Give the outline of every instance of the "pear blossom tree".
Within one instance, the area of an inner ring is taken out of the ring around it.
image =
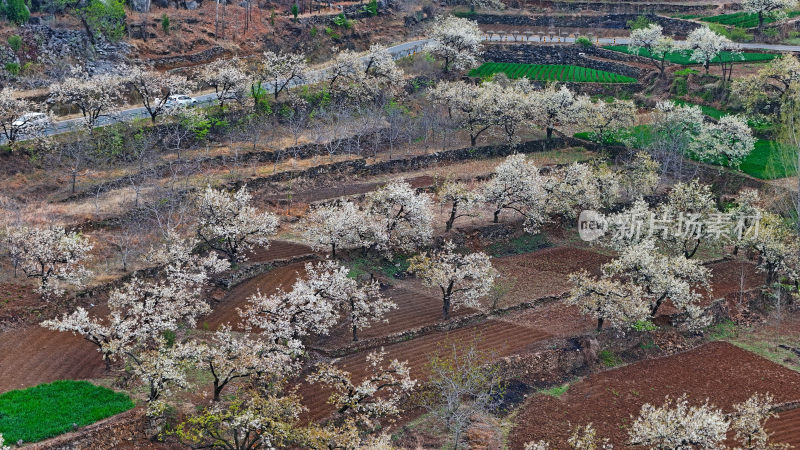
[[[67,232],[62,226],[38,227],[21,226],[6,229],[7,245],[9,252],[15,256],[18,266],[27,277],[39,279],[38,292],[46,298],[52,295],[61,295],[64,291],[62,283],[66,283],[78,287],[82,286],[89,273],[83,265],[93,247],[88,238],[80,233],[76,232]]]
[[[730,427],[734,432],[734,437],[742,446],[742,450],[778,449],[787,448],[786,444],[777,444],[769,442],[769,434],[765,428],[766,421],[778,415],[774,411],[775,406],[774,397],[770,394],[762,394],[756,393],[745,401],[734,405],[734,411],[730,416]]]
[[[495,124],[495,118],[489,106],[490,97],[487,93],[487,88],[483,86],[470,85],[462,81],[449,82],[442,81],[429,91],[428,96],[433,103],[444,106],[447,110],[449,117],[458,121],[460,125],[469,131],[471,146],[476,146],[479,136]]]
[[[379,246],[384,245],[389,249],[396,248],[405,251],[412,251],[429,242],[432,237],[432,201],[429,195],[422,193],[417,193],[406,181],[393,181],[367,195],[367,204],[366,211],[371,220],[375,221],[380,234],[376,240]]]
[[[430,43],[427,48],[430,53],[444,60],[443,71],[447,74],[451,69],[462,70],[475,65],[477,61],[477,56],[480,50],[482,33],[476,22],[466,19],[449,16],[445,18],[438,17],[433,24],[430,34]]]
[[[567,87],[562,85],[559,89],[555,84],[550,84],[544,90],[533,92],[530,111],[531,119],[542,128],[546,130],[547,141],[551,139],[553,131],[561,127],[580,123],[582,115],[582,109],[586,107],[588,99],[584,97],[576,97]]]
[[[384,297],[380,291],[380,284],[374,279],[364,283],[358,283],[352,279],[347,288],[346,300],[343,305],[346,312],[349,316],[350,327],[352,332],[353,342],[358,341],[358,331],[382,322],[389,322],[384,316],[391,310],[397,308],[397,305],[389,298]]]
[[[451,311],[462,307],[480,308],[479,300],[490,293],[494,281],[498,274],[492,266],[489,256],[481,252],[463,255],[456,252],[455,245],[452,241],[447,241],[441,249],[430,253],[423,253],[414,257],[409,260],[409,271],[414,273],[421,278],[424,284],[429,287],[437,287],[441,290],[443,319],[448,321]]]
[[[79,109],[82,115],[84,124],[91,134],[101,116],[109,115],[109,110],[122,100],[124,78],[113,74],[101,74],[90,76],[77,69],[72,71],[70,77],[59,83],[51,85],[49,89],[50,100],[67,105],[71,105]]]
[[[710,185],[700,183],[696,178],[688,183],[679,182],[674,185],[667,196],[667,202],[659,207],[657,214],[660,219],[666,220],[684,217],[686,221],[684,228],[680,233],[658,233],[657,237],[666,248],[676,254],[681,254],[688,259],[692,258],[703,243],[707,243],[712,237],[712,229],[693,229],[693,224],[702,221],[706,223],[711,223],[713,218],[720,217],[720,213],[716,206],[717,202]]]
[[[647,150],[658,159],[666,170],[672,169],[679,175],[690,145],[701,130],[704,123],[704,115],[698,105],[678,105],[671,101],[662,101],[657,103],[653,113],[654,139]]]
[[[574,163],[567,166],[553,170],[546,180],[545,189],[547,193],[546,200],[546,209],[548,214],[559,216],[566,220],[575,220],[580,210],[590,209],[597,210],[610,206],[616,202],[619,196],[619,184],[617,175],[606,166],[593,166],[583,163]]]
[[[267,374],[273,377],[287,376],[297,368],[296,360],[300,355],[300,349],[289,345],[273,343],[241,333],[234,332],[229,325],[224,325],[214,332],[208,343],[196,342],[186,346],[185,352],[188,359],[195,361],[206,367],[213,377],[213,402],[220,401],[220,395],[225,387],[234,380]]]
[[[758,18],[758,32],[762,32],[765,18],[782,19],[787,16],[787,11],[797,8],[797,0],[743,0],[742,5],[743,10],[750,13],[756,14]]]
[[[530,91],[529,84],[525,78],[506,85],[494,82],[484,83],[482,87],[482,96],[486,99],[481,101],[485,106],[487,115],[491,118],[491,122],[510,145],[519,145],[519,130],[528,123],[528,112],[531,108],[533,103],[533,96]]]
[[[618,177],[619,181],[620,196],[629,201],[653,194],[658,186],[661,178],[659,173],[661,166],[658,161],[654,160],[647,151],[639,151],[634,156],[619,173]]]
[[[248,78],[244,71],[243,64],[239,58],[233,58],[231,59],[218,59],[207,65],[200,71],[200,79],[206,84],[214,89],[220,108],[224,107],[225,101],[243,90]]]
[[[304,239],[315,251],[326,248],[330,248],[332,258],[336,258],[337,250],[344,250],[368,247],[374,243],[374,230],[366,214],[352,201],[347,200],[335,203],[313,206],[302,223],[301,228]]]
[[[610,450],[614,448],[607,438],[603,439],[599,438],[593,424],[590,423],[584,426],[576,426],[573,430],[567,442],[571,450]],[[532,441],[525,444],[524,450],[551,450],[549,442],[541,440],[539,441]]]
[[[782,217],[767,211],[759,211],[760,218],[757,224],[757,232],[746,235],[742,240],[742,245],[756,255],[757,268],[767,275],[766,284],[771,285],[784,277],[789,277],[796,282],[800,277],[800,269],[797,265],[797,254],[800,250],[800,245],[797,241],[796,235],[786,224]]]
[[[411,394],[417,382],[410,377],[410,372],[406,362],[401,362],[394,359],[387,366],[384,362],[387,354],[381,347],[380,351],[369,353],[366,358],[368,364],[366,377],[358,384],[352,381],[351,374],[330,364],[321,363],[307,379],[311,383],[319,383],[335,389],[328,402],[334,406],[340,415],[353,417],[356,422],[371,427],[375,425],[374,421],[387,416],[397,416],[400,412],[399,403]]]
[[[663,35],[663,27],[657,24],[651,23],[647,27],[634,29],[631,33],[628,48],[631,53],[645,55],[659,71],[660,75],[663,77],[665,73],[665,66],[666,58],[669,54],[677,49],[676,43],[670,37]]]
[[[485,202],[493,208],[494,223],[498,223],[501,212],[506,209],[517,212],[525,218],[525,230],[534,233],[545,220],[545,212],[546,192],[544,188],[546,180],[543,176],[539,174],[539,169],[531,162],[527,161],[524,155],[516,154],[507,157],[503,162],[496,167],[492,178],[484,186],[482,194]]]
[[[772,120],[780,120],[784,113],[791,113],[795,98],[796,88],[800,80],[800,60],[792,54],[785,54],[772,60],[763,66],[755,75],[735,79],[732,88],[734,95],[744,106],[748,114],[759,117],[765,117]]]
[[[191,89],[193,84],[187,79],[179,75],[151,70],[146,70],[140,67],[129,68],[126,78],[127,83],[138,95],[143,106],[148,113],[153,123],[155,123],[158,116],[162,115],[168,112],[169,107],[168,102],[169,96],[178,94],[182,94]]]
[[[181,388],[187,387],[186,371],[190,366],[181,343],[170,347],[162,340],[155,348],[129,354],[129,358],[132,374],[140,380],[147,390],[147,416],[156,417],[162,415],[166,409],[166,404],[163,399],[164,395],[169,393],[173,386]]]
[[[593,140],[598,143],[605,144],[613,141],[613,138],[622,130],[630,127],[635,124],[637,109],[632,101],[624,100],[616,100],[610,103],[604,101],[590,102],[586,103],[584,108],[582,108],[583,115],[579,117],[585,118],[585,122],[589,129]]]
[[[373,44],[364,56],[351,50],[345,50],[338,53],[334,58],[330,66],[325,69],[329,89],[333,92],[358,103],[377,98],[382,95],[396,93],[403,79],[403,72],[396,64],[392,56],[385,47],[379,44]]]
[[[436,194],[440,204],[444,206],[449,206],[450,211],[445,226],[445,232],[449,232],[458,218],[465,217],[473,217],[477,215],[477,209],[483,201],[480,190],[472,189],[465,183],[448,177],[437,186]]]
[[[226,255],[229,261],[233,264],[246,260],[246,253],[255,246],[268,246],[270,237],[274,235],[278,227],[279,222],[276,216],[268,212],[259,212],[251,204],[252,197],[244,186],[234,193],[227,193],[207,186],[197,200],[198,219],[197,228],[197,233],[200,239],[211,248],[221,252]]]
[[[298,83],[306,77],[308,70],[305,55],[301,53],[290,53],[266,51],[257,67],[257,84],[268,83],[271,87],[275,99],[277,99],[280,93],[293,85]]]
[[[178,425],[174,432],[181,442],[193,448],[207,448],[231,450],[249,450],[274,448],[305,447],[310,446],[307,430],[299,424],[300,415],[305,411],[298,396],[294,393],[276,392],[278,389],[273,388],[267,393],[248,391],[226,404],[217,403],[190,417]]]
[[[746,120],[742,117],[734,115],[723,116],[717,123],[703,125],[700,132],[689,146],[689,150],[703,160],[714,161],[725,160],[728,166],[738,167],[742,160],[747,157],[754,148],[756,140]]]
[[[621,282],[617,280],[605,277],[597,279],[591,276],[586,270],[570,274],[569,279],[573,286],[565,303],[577,306],[583,314],[592,316],[597,319],[597,331],[600,331],[605,323],[616,327],[629,326],[637,322],[647,320],[650,316],[650,311],[641,288],[634,284]]]
[[[23,113],[37,111],[33,103],[26,99],[20,98],[18,93],[14,88],[6,87],[0,90],[0,128],[3,136],[12,148],[17,141],[24,137],[36,137],[40,135],[44,126],[41,122],[35,121],[33,116]]]
[[[731,57],[720,57],[719,61],[722,72],[722,79],[723,83],[730,78],[727,67],[729,67],[732,74],[732,65],[734,58],[741,58],[741,52],[738,46],[726,37],[716,33],[707,26],[700,26],[688,34],[685,44],[685,49],[691,53],[689,60],[702,64],[708,74],[710,63],[724,51],[728,51]]]
[[[671,256],[660,253],[657,249],[653,240],[643,240],[624,249],[618,257],[602,267],[603,278],[611,279],[637,286],[642,290],[644,299],[650,307],[650,317],[654,319],[664,300],[669,298],[676,308],[687,313],[690,328],[700,328],[704,326],[707,318],[703,316],[703,311],[697,304],[702,297],[697,287],[710,289],[708,282],[710,274],[708,269],[696,261],[688,259],[683,256]]]
[[[181,325],[194,326],[198,317],[209,312],[210,308],[200,295],[210,274],[218,273],[228,268],[227,262],[219,259],[214,255],[200,256],[191,253],[197,243],[194,239],[183,239],[170,232],[170,239],[163,245],[153,249],[147,256],[149,262],[162,268],[163,277],[154,281],[145,281],[135,278],[109,293],[108,306],[109,312],[107,317],[90,316],[87,310],[79,306],[73,313],[41,323],[46,328],[81,335],[88,341],[96,345],[108,367],[113,359],[134,355],[143,348],[152,349],[157,343],[164,331],[177,329]]]
[[[634,445],[639,445],[661,450],[684,448],[718,448],[725,440],[730,423],[730,419],[720,410],[708,404],[708,400],[700,406],[690,406],[685,394],[673,401],[668,396],[662,406],[654,406],[648,403],[643,405],[638,416],[631,425],[629,432],[629,444]]]

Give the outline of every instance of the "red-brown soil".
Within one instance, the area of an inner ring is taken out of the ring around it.
[[[16,322],[21,322],[27,317],[33,314],[39,314],[46,309],[48,310],[53,309],[53,305],[43,301],[34,291],[33,285],[26,285],[14,283],[0,283],[0,329],[6,328],[3,325],[7,326]]]
[[[712,272],[711,282],[712,292],[712,298],[726,298],[730,301],[735,301],[739,299],[739,294],[755,287],[764,285],[766,281],[766,276],[764,272],[758,271],[755,264],[749,261],[733,260],[727,260],[707,265]]]
[[[313,253],[312,249],[305,245],[293,242],[276,240],[271,242],[267,248],[259,247],[253,249],[248,255],[247,263],[265,262],[301,256]]]
[[[387,360],[396,359],[400,361],[407,361],[412,378],[424,380],[428,376],[427,366],[437,350],[449,344],[468,345],[474,341],[477,347],[484,351],[493,352],[494,356],[501,357],[521,353],[532,349],[536,343],[548,338],[548,334],[537,330],[495,320],[490,320],[483,323],[446,332],[436,332],[408,341],[386,346]],[[331,391],[318,386],[302,383],[299,390],[304,404],[309,410],[306,417],[312,420],[319,420],[332,413],[332,409],[326,403]],[[343,358],[337,362],[337,366],[352,373],[354,382],[358,383],[363,379],[367,367],[365,351]]]
[[[0,353],[0,392],[33,386],[62,379],[81,379],[96,378],[104,375],[104,365],[97,347],[80,337],[67,333],[51,331],[38,326],[29,327],[0,333],[0,342],[2,346]]]
[[[369,328],[358,331],[359,339],[364,339],[387,336],[407,330],[423,327],[435,324],[442,320],[442,299],[435,296],[434,290],[429,293],[419,292],[411,286],[406,287],[392,287],[382,294],[396,303],[397,308],[390,311],[385,316],[388,322],[376,324]],[[349,344],[352,340],[352,331],[348,322],[344,319],[342,324],[332,331],[330,335],[320,339],[319,343],[326,347],[334,347]],[[451,317],[457,317],[476,312],[476,310],[468,308],[461,308],[451,311]]]
[[[560,295],[570,290],[571,285],[567,279],[568,274],[583,269],[595,274],[599,274],[599,269],[601,265],[609,261],[609,257],[590,250],[562,247],[553,247],[530,253],[492,259],[493,266],[502,274],[505,279],[511,280],[513,287],[501,302],[501,307],[533,300],[540,297]]]
[[[796,408],[788,411],[781,412],[778,417],[770,420],[767,425],[768,432],[770,432],[772,439],[776,442],[780,442],[790,444],[796,448],[800,448],[800,408]]]
[[[304,272],[304,263],[296,263],[274,269],[249,279],[236,286],[220,301],[212,306],[212,312],[200,322],[204,328],[215,329],[221,325],[227,323],[234,325],[240,323],[240,318],[237,308],[244,309],[247,304],[249,297],[259,291],[267,295],[272,293],[279,288],[289,289],[298,276],[298,272]]]
[[[724,342],[713,342],[681,354],[639,362],[626,367],[594,374],[570,386],[569,390],[559,398],[537,395],[530,399],[518,416],[510,438],[510,448],[522,448],[525,443],[533,440],[546,439],[557,448],[565,447],[570,428],[592,422],[600,435],[609,438],[615,446],[623,446],[627,438],[627,426],[631,421],[631,416],[637,416],[643,403],[662,404],[666,395],[674,397],[686,392],[691,403],[698,404],[708,398],[709,402],[729,412],[733,404],[743,401],[755,393],[772,393],[778,403],[800,400],[800,374]],[[792,424],[794,415],[774,423],[781,429],[784,423]],[[796,434],[794,430],[784,434],[790,438]]]

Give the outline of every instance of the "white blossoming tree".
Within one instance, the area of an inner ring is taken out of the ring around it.
[[[343,306],[349,318],[352,335],[354,342],[358,340],[358,331],[372,326],[378,323],[389,321],[384,316],[391,310],[397,308],[397,305],[390,299],[383,296],[380,291],[380,285],[375,279],[361,284],[352,279],[347,289],[346,299]]]
[[[479,298],[488,295],[497,276],[497,272],[492,266],[489,256],[481,252],[464,255],[455,252],[455,244],[448,240],[440,250],[418,255],[409,260],[409,271],[420,277],[426,286],[440,288],[442,296],[442,311],[444,320],[448,320],[452,309],[463,307],[480,308]]]
[[[268,212],[259,212],[251,204],[252,197],[244,186],[234,193],[229,193],[213,189],[209,185],[197,199],[198,218],[197,233],[204,243],[211,248],[224,253],[232,264],[246,260],[245,253],[255,246],[268,246],[270,237],[275,234],[278,226],[278,217]]]
[[[664,77],[666,58],[669,54],[677,49],[677,47],[673,39],[663,34],[663,26],[651,23],[646,27],[632,30],[630,37],[630,43],[627,48],[633,53],[647,56],[649,61],[659,70],[661,76]]]
[[[639,287],[643,293],[644,299],[650,307],[650,317],[654,318],[663,302],[668,298],[680,310],[687,312],[689,316],[688,324],[692,328],[699,328],[707,324],[702,310],[697,304],[702,297],[698,289],[700,287],[710,289],[708,283],[710,276],[709,270],[696,261],[685,258],[683,255],[675,256],[664,255],[658,251],[653,240],[644,240],[624,249],[617,258],[606,264],[602,268],[604,278],[613,279]]]
[[[181,343],[170,347],[163,340],[153,349],[147,349],[143,351],[129,354],[129,358],[132,374],[140,380],[147,390],[148,399],[147,414],[152,417],[160,416],[166,409],[166,404],[163,399],[164,395],[169,393],[172,386],[183,388],[187,387],[186,371],[189,367],[190,363],[185,356],[185,352]]]
[[[482,86],[471,85],[461,81],[450,82],[442,81],[427,93],[432,102],[443,106],[447,109],[448,115],[469,131],[471,146],[475,146],[479,137],[495,123],[495,117],[489,106],[490,97],[486,92],[486,88]]]
[[[221,392],[233,380],[268,374],[272,377],[281,377],[289,375],[293,370],[297,369],[296,358],[300,356],[300,349],[279,343],[267,342],[261,339],[252,337],[244,333],[235,333],[228,324],[214,332],[208,343],[196,342],[185,346],[185,356],[189,359],[200,363],[201,367],[205,366],[211,374],[213,379],[213,401],[219,401]]]
[[[10,87],[5,87],[0,92],[0,129],[8,144],[13,147],[15,143],[24,137],[38,137],[43,130],[44,126],[42,122],[36,121],[34,116],[23,114],[27,112],[32,112],[36,110],[33,103],[26,99],[20,97],[16,90]]]
[[[100,117],[109,114],[109,110],[122,100],[124,78],[113,74],[100,74],[91,76],[77,69],[72,72],[70,77],[61,82],[50,86],[50,99],[55,102],[76,107],[81,112],[84,124],[90,132],[94,129]]]
[[[757,232],[752,232],[742,238],[742,245],[756,255],[759,270],[766,273],[768,286],[784,277],[797,281],[800,276],[800,269],[797,265],[797,255],[800,250],[800,244],[797,240],[795,232],[787,226],[783,218],[773,213],[759,210],[760,218],[757,224]]]
[[[135,277],[120,288],[111,291],[108,301],[109,312],[107,317],[96,317],[80,306],[73,313],[41,323],[44,327],[55,330],[69,332],[80,335],[97,346],[107,366],[116,358],[134,355],[142,349],[156,346],[164,331],[177,329],[181,325],[194,326],[198,317],[211,311],[208,305],[201,297],[202,289],[210,275],[227,269],[228,265],[226,261],[218,259],[214,254],[204,257],[191,254],[197,241],[190,239],[181,239],[172,232],[167,243],[151,251],[147,259],[162,269],[162,277],[155,281],[143,281]]]
[[[548,141],[552,138],[553,131],[561,127],[577,124],[581,122],[582,113],[582,109],[586,107],[588,99],[584,97],[576,97],[567,87],[562,85],[559,89],[555,84],[550,84],[543,90],[533,92],[530,113],[531,118],[536,124],[545,129]]]
[[[39,279],[38,291],[45,297],[52,295],[60,295],[64,292],[62,283],[67,283],[80,288],[89,273],[83,265],[93,247],[87,237],[77,232],[67,232],[62,226],[53,226],[48,228],[22,226],[6,229],[8,251],[15,257],[19,267],[27,277]]]
[[[722,160],[729,166],[738,167],[741,162],[754,148],[756,140],[746,120],[742,117],[734,115],[723,116],[717,123],[703,125],[700,132],[689,146],[689,150],[703,160],[715,162]]]
[[[170,95],[181,94],[185,93],[192,88],[193,84],[184,77],[178,75],[165,72],[160,72],[152,70],[146,70],[140,67],[133,67],[128,70],[126,78],[127,83],[138,95],[143,106],[148,113],[153,123],[155,123],[158,116],[165,114],[168,110],[168,99]]]
[[[661,179],[660,171],[661,167],[658,161],[654,160],[647,151],[641,151],[636,153],[632,159],[623,167],[618,176],[619,181],[620,195],[628,200],[632,200],[653,194],[656,190]]]
[[[338,250],[344,250],[370,247],[375,241],[376,229],[364,212],[354,203],[348,200],[331,204],[313,206],[301,224],[301,228],[304,239],[315,251],[330,247],[331,257],[335,258]]]
[[[618,327],[629,326],[637,322],[647,320],[650,316],[649,304],[644,299],[644,294],[638,286],[605,277],[598,279],[591,276],[585,271],[570,274],[569,280],[573,285],[566,303],[572,305],[576,305],[583,314],[592,316],[597,319],[597,331],[600,331],[605,323]]]
[[[797,7],[797,0],[744,0],[742,3],[742,9],[747,12],[756,14],[758,18],[758,32],[762,31],[765,18],[780,19],[787,17],[787,11],[791,10]]]
[[[546,178],[539,174],[539,169],[531,162],[527,161],[524,155],[516,154],[507,157],[504,161],[496,167],[492,178],[484,185],[483,198],[493,209],[494,222],[497,223],[502,210],[509,210],[517,212],[525,218],[525,230],[534,233],[545,220],[546,191],[544,189]]]
[[[440,204],[444,206],[449,206],[449,214],[445,226],[445,232],[449,232],[458,218],[465,217],[473,217],[477,215],[477,209],[483,200],[481,194],[478,190],[470,188],[466,183],[449,178],[442,181],[437,187],[436,193]]]
[[[619,184],[617,175],[606,166],[592,166],[588,164],[576,162],[565,167],[554,169],[548,177],[545,184],[546,195],[546,210],[549,215],[556,215],[566,220],[575,220],[580,211],[588,209],[597,210],[610,206],[619,198]]]
[[[380,247],[382,239],[388,249],[399,249],[405,251],[412,251],[429,242],[432,237],[432,226],[433,218],[431,197],[424,193],[417,193],[406,181],[393,181],[367,195],[367,213],[371,220],[375,221],[380,234],[376,237],[376,241]]]
[[[351,374],[330,364],[320,364],[315,371],[306,379],[312,383],[318,383],[332,387],[334,391],[328,402],[334,406],[340,415],[353,417],[355,421],[369,427],[374,426],[374,421],[389,416],[395,416],[400,413],[399,402],[412,393],[417,382],[410,377],[409,369],[406,362],[400,362],[396,359],[385,365],[386,352],[382,350],[369,353],[366,358],[368,363],[367,376],[358,384],[352,381]]]
[[[730,427],[734,432],[734,437],[742,446],[743,450],[752,450],[771,449],[775,450],[789,448],[786,444],[769,443],[769,434],[765,428],[766,420],[778,416],[774,411],[775,403],[772,394],[762,394],[756,393],[745,401],[734,405],[734,411],[730,416]]]
[[[305,78],[308,70],[304,54],[286,53],[277,53],[270,51],[265,51],[258,66],[257,71],[258,84],[263,83],[268,83],[271,87],[275,99],[277,99],[280,93]]]
[[[722,411],[706,403],[699,406],[690,406],[685,394],[674,401],[668,398],[662,406],[654,406],[650,404],[643,404],[639,415],[632,424],[629,431],[629,444],[646,446],[652,449],[662,450],[684,448],[718,448],[725,440],[730,421]]]
[[[200,79],[206,84],[214,89],[220,107],[223,107],[226,100],[242,92],[248,79],[244,71],[243,64],[239,58],[234,58],[230,59],[218,59],[209,64],[205,65],[200,72]]]
[[[732,73],[732,64],[735,59],[741,59],[741,52],[738,46],[729,39],[713,31],[707,26],[700,26],[688,34],[685,44],[685,49],[690,52],[690,60],[702,64],[707,74],[711,63],[717,56],[722,72],[722,81],[725,82],[730,77],[726,70],[729,66]],[[722,57],[720,53],[724,51],[729,52],[729,56]]]
[[[604,101],[586,102],[585,107],[581,109],[583,113],[582,117],[585,118],[585,122],[589,129],[591,138],[596,142],[606,144],[614,141],[614,137],[621,131],[634,125],[636,119],[637,109],[632,101],[624,100],[616,100],[610,103]]]
[[[480,50],[482,33],[476,22],[466,19],[449,16],[445,18],[440,17],[436,19],[432,27],[430,35],[431,42],[428,46],[428,51],[434,55],[444,60],[443,70],[448,73],[451,69],[460,70],[467,69],[477,63],[477,56]]]

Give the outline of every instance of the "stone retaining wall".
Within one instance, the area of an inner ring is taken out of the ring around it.
[[[494,24],[536,27],[565,28],[610,29],[618,29],[623,30],[627,29],[627,21],[636,19],[640,14],[616,14],[594,15],[550,15],[546,16],[534,15],[477,14],[471,18],[481,25],[489,25]],[[695,22],[650,14],[646,16],[651,20],[659,24],[663,27],[666,33],[678,36],[684,36],[701,26]]]

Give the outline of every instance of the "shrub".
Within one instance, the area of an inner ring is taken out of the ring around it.
[[[557,398],[566,393],[569,388],[569,383],[563,385],[541,390],[539,392],[542,394]]]
[[[120,40],[125,36],[126,14],[123,0],[91,0],[89,4],[80,12],[84,15],[86,22],[93,33],[100,34],[110,41],[115,42]]]
[[[335,16],[332,20],[333,24],[339,27],[344,27],[342,28],[348,29],[352,27],[352,22],[345,17],[344,13],[340,13],[339,15]]]
[[[592,47],[593,45],[591,41],[588,37],[583,36],[579,36],[575,41],[576,44],[581,46],[584,47]]]
[[[294,22],[297,22],[299,13],[299,7],[297,3],[295,3],[291,6],[291,10],[290,10],[293,17]]]
[[[161,26],[162,30],[165,34],[169,34],[170,30],[170,20],[167,14],[163,12],[161,19]]]
[[[18,25],[22,25],[27,23],[30,16],[30,12],[24,0],[6,0],[4,11],[6,17],[9,21]]]
[[[5,64],[5,70],[12,75],[15,76],[19,75],[20,71],[20,65],[14,62],[10,62]]]
[[[318,30],[316,26],[312,26],[311,31],[310,29],[310,34],[312,37],[316,37],[318,33]]]
[[[372,16],[376,16],[378,12],[378,7],[377,0],[370,0],[367,4],[363,6],[362,11],[366,12]]]
[[[606,367],[613,367],[621,365],[624,361],[617,355],[613,351],[609,350],[604,350],[598,353],[598,355],[601,363]]]
[[[8,37],[8,43],[11,49],[15,52],[19,52],[22,46],[22,40],[20,36],[15,34]]]
[[[676,77],[673,81],[672,90],[675,95],[680,97],[688,94],[688,80],[684,77]]]
[[[634,20],[630,20],[626,22],[627,27],[632,30],[647,28],[649,25],[653,23],[648,17],[641,15]]]

